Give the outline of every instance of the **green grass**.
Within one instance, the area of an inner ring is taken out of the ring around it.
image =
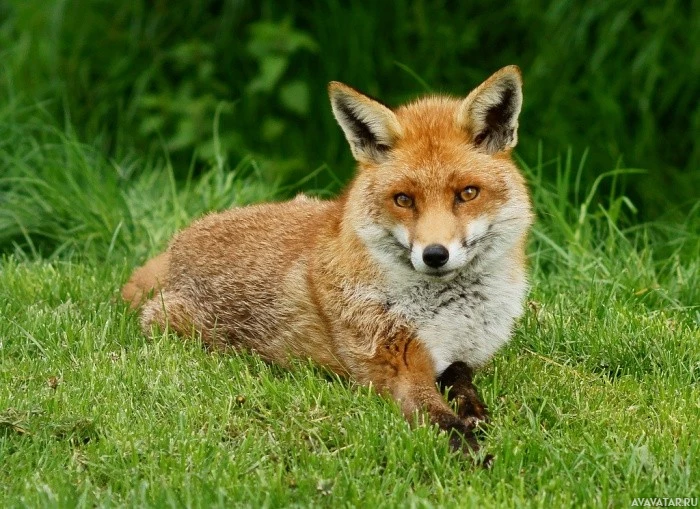
[[[341,80],[394,105],[431,90],[463,95],[503,65],[517,64],[523,69],[525,86],[519,150],[530,162],[536,158],[537,142],[543,139],[550,158],[571,146],[577,154],[591,148],[581,179],[589,187],[597,175],[622,161],[625,166],[646,168],[646,176],[624,179],[626,194],[633,196],[645,220],[673,214],[684,215],[698,198],[694,190],[700,187],[700,148],[693,135],[700,129],[700,60],[695,49],[700,47],[700,11],[692,3],[679,0],[651,3],[641,0],[516,0],[492,9],[480,3],[413,0],[341,2],[337,0],[311,0],[303,5],[290,0],[171,2],[167,4],[142,0],[103,1],[81,0],[7,0],[0,5],[0,99],[23,104],[41,102],[57,119],[69,118],[79,134],[116,160],[166,146],[174,162],[175,174],[184,178],[195,150],[195,173],[205,170],[214,153],[212,119],[218,111],[220,143],[235,161],[254,153],[262,172],[294,182],[312,169],[327,163],[346,179],[351,168],[349,151],[329,112],[325,87],[329,80]],[[676,198],[669,204],[669,189]]]
[[[0,3],[0,507],[149,506],[515,507],[628,506],[634,497],[688,497],[700,494],[700,207],[698,203],[698,59],[692,57],[700,32],[698,10],[683,2],[514,1],[495,10],[464,2],[448,7],[441,2],[315,2],[304,8],[290,2],[144,2],[12,0]],[[173,233],[207,211],[292,196],[301,189],[327,198],[349,179],[350,153],[330,113],[324,88],[327,81],[339,78],[395,105],[430,89],[464,94],[497,67],[517,62],[525,75],[525,101],[517,157],[531,187],[538,217],[529,248],[532,287],[526,311],[512,342],[479,373],[476,381],[494,419],[482,438],[485,450],[497,459],[487,471],[448,451],[447,439],[432,427],[409,428],[394,403],[301,360],[290,371],[266,364],[254,356],[209,354],[194,340],[165,335],[148,338],[139,333],[138,318],[119,300],[119,289],[134,267],[164,248]]]
[[[629,221],[634,206],[620,195],[599,196],[595,189],[574,189],[579,164],[571,155],[523,166],[532,186],[539,218],[531,243],[532,289],[528,309],[512,342],[478,376],[477,382],[494,418],[482,441],[497,461],[487,472],[448,450],[446,438],[433,428],[410,429],[393,403],[302,361],[290,371],[267,365],[254,356],[209,354],[195,341],[164,335],[146,339],[139,331],[136,316],[118,299],[118,290],[134,266],[162,248],[173,231],[207,210],[268,199],[292,192],[264,181],[251,157],[232,167],[223,155],[201,178],[176,181],[166,159],[109,161],[39,115],[36,122],[1,125],[1,239],[6,247],[0,273],[0,506],[15,506],[280,506],[453,507],[472,506],[625,506],[635,497],[688,496],[699,493],[700,443],[696,438],[700,412],[699,259],[700,245],[698,209],[679,224],[634,224]],[[541,178],[548,170],[560,177],[552,184]],[[603,177],[614,181],[624,169]]]

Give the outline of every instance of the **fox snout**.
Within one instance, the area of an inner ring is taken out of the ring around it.
[[[428,266],[436,269],[446,264],[449,259],[449,250],[444,246],[440,244],[431,244],[423,249],[422,258],[423,262]]]
[[[409,251],[410,264],[416,272],[445,279],[464,269],[484,254],[484,250],[488,251],[491,244],[499,237],[499,233],[491,222],[482,217],[468,222],[466,227],[455,226],[450,228],[444,228],[440,231],[439,225],[434,222],[430,228],[419,228],[420,232],[409,233],[408,229],[397,227],[393,228],[393,233],[396,240]]]
[[[466,253],[462,244],[458,241],[444,242],[434,242],[427,244],[415,241],[410,245],[410,260],[414,269],[418,272],[434,276],[438,276],[442,277],[455,274],[458,270],[462,269],[467,261]]]

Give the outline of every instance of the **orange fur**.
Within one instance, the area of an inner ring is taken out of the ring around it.
[[[132,275],[129,281],[124,286],[121,292],[122,298],[131,304],[132,309],[136,309],[146,298],[151,292],[160,290],[165,282],[167,277],[170,256],[168,252],[164,252],[148,261],[145,265],[137,269]]]
[[[414,316],[408,310],[412,302],[401,293],[410,280],[417,290],[431,292],[441,284],[450,289],[450,277],[469,290],[467,278],[487,262],[504,275],[504,282],[524,285],[524,243],[532,218],[525,183],[510,159],[520,104],[506,102],[505,90],[518,99],[520,73],[513,67],[499,71],[466,99],[427,97],[393,111],[345,85],[334,83],[329,86],[333,108],[359,163],[359,172],[344,194],[334,201],[298,198],[289,202],[237,208],[203,217],[175,236],[167,251],[136,270],[121,294],[135,308],[151,290],[156,292],[142,309],[142,326],[147,333],[154,324],[186,335],[195,330],[212,347],[232,347],[253,350],[269,361],[285,364],[290,357],[310,358],[330,369],[397,398],[406,417],[425,410],[431,421],[448,431],[474,449],[476,445],[468,425],[452,411],[436,389],[435,382],[442,370],[442,345],[429,338],[442,323],[422,320],[432,305],[428,301]],[[482,258],[464,264],[446,275],[430,273],[412,251],[428,244],[461,242],[460,257],[469,257],[470,227],[513,222],[511,230],[503,230],[504,245],[494,245],[499,258],[493,263],[487,249]],[[481,192],[475,200],[462,204],[454,195],[467,186],[477,186]],[[399,192],[412,196],[413,208],[398,208],[394,199]],[[395,245],[385,248],[383,242],[404,244],[405,253]],[[513,218],[500,219],[504,210],[512,210]]]

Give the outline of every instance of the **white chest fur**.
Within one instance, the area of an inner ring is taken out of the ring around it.
[[[445,283],[426,281],[414,281],[391,293],[389,303],[391,310],[411,321],[416,327],[419,339],[426,345],[433,359],[436,375],[441,374],[452,362],[461,361],[472,367],[482,366],[504,344],[510,339],[514,322],[523,313],[523,303],[527,289],[525,276],[514,279],[503,274],[482,274],[478,275],[460,275],[455,280]]]

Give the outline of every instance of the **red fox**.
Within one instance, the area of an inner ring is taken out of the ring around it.
[[[176,235],[166,251],[136,270],[121,292],[135,309],[152,293],[141,310],[141,325],[147,334],[154,324],[186,336],[196,331],[210,347],[232,347],[254,351],[270,362],[285,364],[291,357],[306,358],[395,398],[408,420],[418,413],[447,432],[452,448],[475,451],[478,446],[472,428],[488,414],[472,383],[472,369],[481,366],[510,338],[514,321],[522,314],[526,287],[525,243],[533,218],[528,190],[509,154],[517,142],[518,117],[522,106],[522,82],[519,67],[509,65],[495,73],[463,99],[432,95],[393,109],[342,83],[330,82],[329,91],[332,109],[359,166],[353,181],[337,199],[324,201],[302,196],[285,203],[255,205],[209,214]],[[456,413],[440,394],[436,380],[456,407]]]

